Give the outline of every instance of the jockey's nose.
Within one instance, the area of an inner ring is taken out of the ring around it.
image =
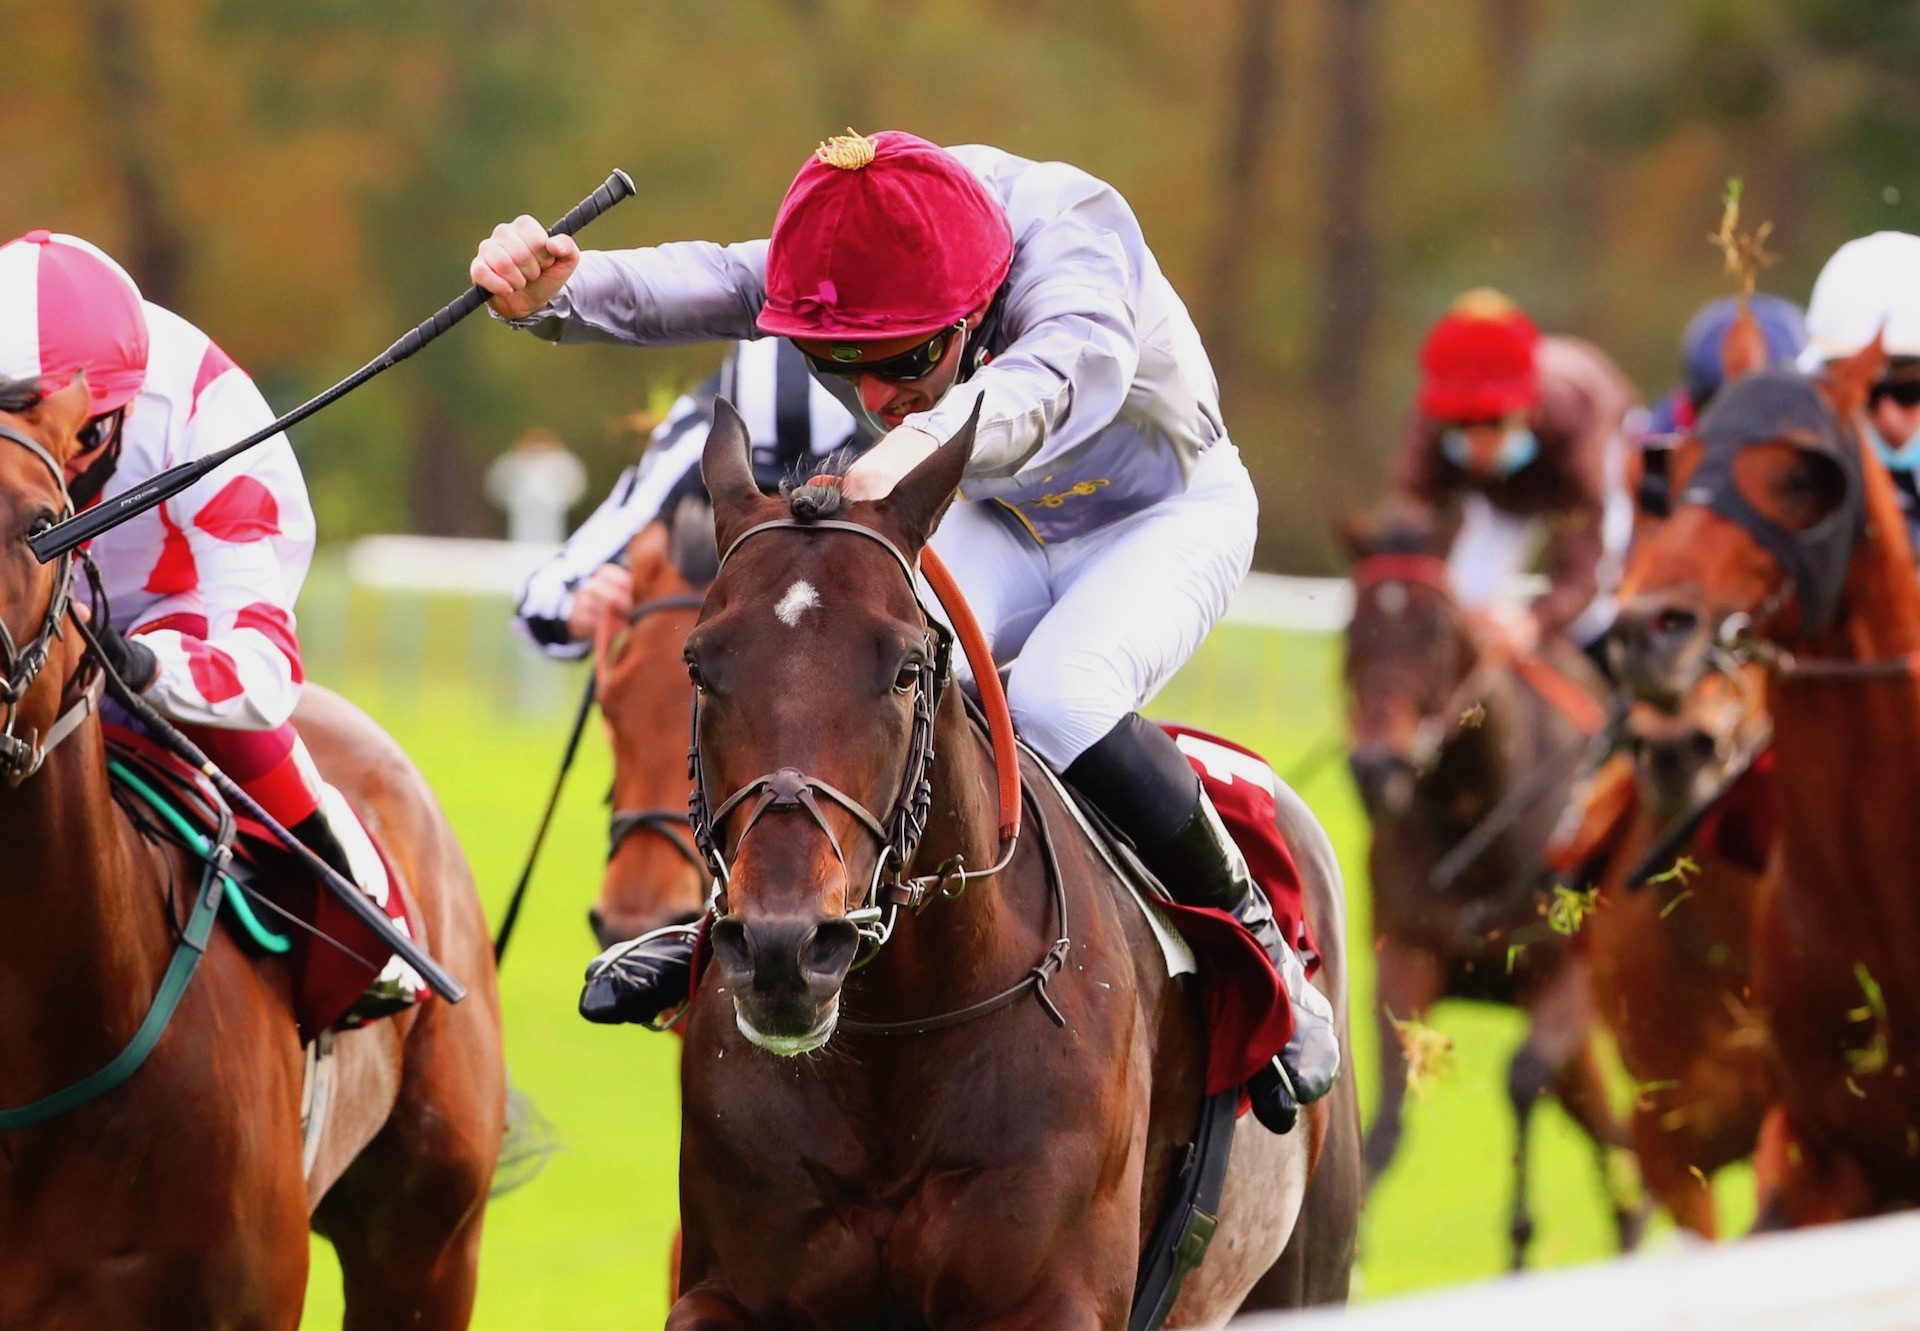
[[[887,409],[901,393],[898,386],[870,375],[861,375],[857,381],[858,393],[862,404],[868,412],[878,415]]]
[[[1608,652],[1621,680],[1637,697],[1669,707],[1676,705],[1697,674],[1708,646],[1703,610],[1693,598],[1669,593],[1650,593],[1622,605],[1612,626]]]

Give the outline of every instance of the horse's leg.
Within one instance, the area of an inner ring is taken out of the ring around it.
[[[1513,1159],[1513,1190],[1509,1222],[1510,1268],[1517,1271],[1523,1268],[1535,1226],[1529,1203],[1528,1172],[1531,1115],[1536,1102],[1553,1083],[1554,1070],[1544,1054],[1532,1043],[1531,1034],[1515,1053],[1508,1067],[1507,1090],[1515,1124]]]
[[[1591,994],[1584,965],[1575,959],[1554,975],[1530,1005],[1533,1023],[1528,1039],[1553,1070],[1551,1083],[1556,1099],[1588,1136],[1594,1147],[1597,1169],[1606,1194],[1621,1251],[1635,1249],[1651,1207],[1643,1190],[1636,1189],[1618,1172],[1625,1168],[1628,1131],[1614,1112],[1592,1038],[1595,1025]]]
[[[316,1227],[333,1241],[341,1263],[346,1307],[343,1331],[371,1331],[402,1326],[421,1331],[461,1331],[469,1325],[475,1292],[481,1231],[493,1168],[503,1133],[504,1099],[492,1074],[499,1068],[497,1032],[483,994],[456,1007],[437,1000],[424,1008],[408,1036],[403,1086],[385,1126],[329,1192],[316,1213]]]
[[[1374,1119],[1364,1137],[1363,1156],[1368,1193],[1396,1155],[1402,1137],[1407,1064],[1396,1021],[1422,1020],[1444,991],[1444,970],[1435,954],[1383,937],[1377,952],[1376,1013],[1380,1075],[1379,1100]]]
[[[1704,1176],[1695,1173],[1688,1158],[1692,1138],[1689,1133],[1666,1131],[1660,1126],[1658,1111],[1636,1109],[1631,1124],[1632,1141],[1643,1183],[1681,1227],[1709,1241],[1717,1237],[1717,1221],[1712,1192]]]

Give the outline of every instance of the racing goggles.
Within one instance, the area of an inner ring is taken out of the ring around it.
[[[869,376],[890,383],[905,383],[924,378],[940,365],[966,328],[966,322],[961,320],[936,332],[924,342],[894,355],[876,360],[859,360],[860,348],[856,345],[834,346],[827,358],[804,352],[813,371],[820,375],[854,378]]]

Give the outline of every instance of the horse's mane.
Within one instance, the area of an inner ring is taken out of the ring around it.
[[[806,522],[833,518],[840,515],[846,502],[837,483],[859,453],[850,446],[845,446],[821,458],[811,469],[782,481],[779,494],[787,503],[791,514],[797,521]]]
[[[25,378],[17,379],[0,376],[0,411],[15,413],[30,410],[45,398],[45,390],[39,378]]]

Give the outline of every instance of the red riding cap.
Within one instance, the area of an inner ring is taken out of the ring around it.
[[[90,394],[89,415],[100,416],[125,404],[141,389],[147,370],[149,339],[141,295],[129,275],[103,251],[78,237],[35,229],[0,247],[0,376],[48,379],[50,388],[61,386],[84,370]]]
[[[1492,290],[1478,289],[1460,297],[1449,312],[1433,326],[1420,350],[1421,383],[1417,398],[1418,408],[1427,418],[1444,421],[1492,420],[1526,411],[1538,402],[1540,394],[1535,354],[1541,336],[1532,321],[1507,298]]]
[[[885,131],[870,137],[851,134],[824,142],[796,176],[775,218],[767,260],[766,301],[757,321],[760,331],[778,336],[847,341],[875,341],[934,331],[968,317],[989,300],[1009,272],[1014,252],[1011,228],[1003,208],[957,158],[942,148],[905,132]]]

